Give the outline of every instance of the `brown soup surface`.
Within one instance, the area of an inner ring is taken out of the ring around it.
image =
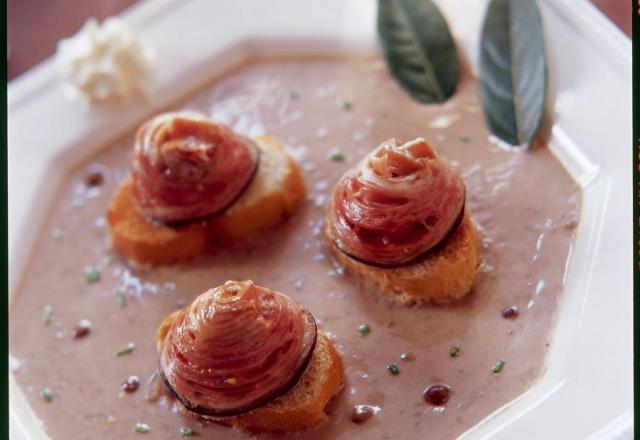
[[[51,439],[138,438],[132,427],[139,422],[150,426],[149,438],[180,438],[180,427],[190,427],[203,438],[248,438],[246,434],[180,413],[170,398],[164,396],[154,403],[145,401],[146,382],[157,366],[154,331],[165,315],[193,300],[198,294],[229,279],[247,279],[289,295],[309,309],[343,356],[346,378],[344,389],[327,407],[328,422],[291,437],[315,439],[452,439],[531,387],[544,372],[567,262],[579,217],[581,190],[546,146],[524,151],[506,151],[491,141],[482,114],[476,80],[467,74],[453,98],[443,105],[422,105],[411,100],[390,77],[383,61],[377,58],[341,59],[261,59],[233,71],[189,98],[177,108],[199,110],[247,135],[272,134],[280,139],[305,170],[308,197],[302,208],[284,224],[230,249],[214,249],[211,254],[181,265],[150,269],[129,265],[110,248],[104,212],[116,187],[127,175],[134,133],[127,134],[72,171],[60,190],[10,307],[10,360],[14,376]],[[360,284],[332,259],[322,237],[324,208],[336,179],[384,140],[395,136],[404,141],[423,136],[441,156],[459,171],[467,187],[467,205],[482,237],[481,262],[475,287],[462,302],[448,306],[405,307]],[[425,402],[424,389],[439,383],[450,386],[447,402],[441,405]],[[353,405],[379,406],[381,411],[362,424],[352,423]],[[143,382],[136,392],[122,393],[119,386],[132,374]],[[83,319],[91,321],[90,333],[73,339],[74,327]],[[100,270],[98,280],[84,273],[89,265]],[[118,357],[115,352],[133,342],[135,349]],[[40,395],[45,386],[53,393],[50,403]],[[367,323],[372,331],[362,336],[357,329]],[[399,374],[389,374],[390,363],[398,364]],[[503,358],[504,365],[498,374],[491,369]],[[44,323],[43,312],[50,306],[49,324]],[[459,346],[458,356],[450,356],[451,346]],[[519,310],[503,313],[511,305]],[[103,178],[91,176],[98,169]]]

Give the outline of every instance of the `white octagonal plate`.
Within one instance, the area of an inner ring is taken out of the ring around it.
[[[495,413],[466,434],[465,438],[531,439],[550,438],[575,439],[625,439],[633,436],[632,308],[631,43],[586,0],[539,0],[544,22],[552,91],[552,149],[584,189],[583,213],[570,259],[546,374],[530,391]],[[85,109],[66,98],[50,59],[9,85],[9,196],[10,296],[17,286],[40,225],[67,170],[156,111],[167,106],[249,58],[262,54],[301,54],[369,53],[377,51],[374,0],[240,0],[232,2],[219,0],[143,1],[122,16],[157,53],[156,97],[149,102],[128,103],[114,109]],[[438,0],[461,50],[475,69],[475,51],[486,0]],[[11,438],[22,439],[46,438],[11,377]]]

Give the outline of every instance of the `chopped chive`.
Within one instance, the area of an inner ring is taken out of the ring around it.
[[[42,389],[40,393],[42,398],[47,402],[52,402],[53,400],[53,393],[51,389],[47,387],[46,387]]]
[[[63,239],[64,237],[63,231],[58,228],[55,228],[51,230],[51,237],[55,240],[59,241]]]
[[[449,356],[452,357],[458,357],[460,352],[460,345],[454,345],[450,347],[449,352]]]
[[[300,96],[298,92],[292,90],[292,91],[289,92],[289,97],[291,100],[295,100],[299,99]]]
[[[101,273],[100,273],[99,269],[94,266],[87,266],[84,270],[84,274],[85,278],[88,283],[95,283],[99,281],[101,277]]]
[[[179,431],[182,437],[191,437],[195,435],[195,431],[190,428],[182,427]]]
[[[331,150],[330,150],[328,154],[328,157],[333,161],[338,162],[342,162],[345,160],[345,156],[339,149],[335,148]]]
[[[342,104],[343,110],[345,111],[349,111],[352,109],[353,105],[353,103],[352,102],[348,100],[344,100]]]
[[[44,307],[42,314],[42,318],[43,322],[45,325],[49,325],[52,321],[53,317],[53,309],[51,305],[48,305]]]
[[[392,363],[387,366],[388,371],[393,375],[397,375],[400,373],[400,369],[398,365],[396,363]]]
[[[139,433],[146,433],[150,432],[150,428],[147,424],[139,422],[135,424],[133,428],[133,431]]]
[[[133,342],[129,342],[126,346],[116,351],[116,356],[121,356],[129,354],[133,352],[135,348],[135,344]]]
[[[462,133],[458,135],[458,140],[463,143],[468,143],[470,139],[468,135],[464,133]]]
[[[491,370],[494,374],[497,374],[501,372],[506,362],[504,359],[500,359],[499,361],[494,364]]]
[[[371,329],[369,325],[367,324],[361,324],[358,328],[358,333],[362,336],[366,335],[366,334],[370,333]]]
[[[119,303],[121,307],[123,307],[127,306],[128,301],[126,296],[126,292],[122,289],[118,289],[116,293],[117,295],[118,303]]]

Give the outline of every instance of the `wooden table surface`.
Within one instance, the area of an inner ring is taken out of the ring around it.
[[[101,20],[109,16],[116,14],[137,1],[135,0],[7,0],[7,30],[9,57],[8,62],[8,78],[13,79],[36,64],[54,53],[58,39],[74,34],[81,26],[87,17],[94,16]],[[627,0],[590,0],[624,32],[629,36],[631,35],[631,2]]]

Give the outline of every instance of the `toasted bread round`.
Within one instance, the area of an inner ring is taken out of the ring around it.
[[[107,218],[111,233],[112,244],[119,252],[129,259],[142,264],[155,265],[169,264],[188,260],[202,253],[214,242],[227,243],[244,239],[259,231],[274,226],[294,211],[304,199],[305,189],[303,177],[297,164],[285,151],[281,144],[274,138],[267,135],[254,139],[261,151],[258,171],[247,189],[231,207],[218,216],[181,226],[170,226],[153,221],[145,216],[135,207],[130,179],[126,180],[117,190],[108,208]]]
[[[170,227],[163,224],[151,221],[137,210],[133,196],[131,181],[127,179],[117,190],[109,205],[107,213],[107,220],[110,228],[112,244],[119,252],[129,259],[138,263],[154,265],[174,263],[190,259],[203,252],[206,247],[208,239],[208,231],[206,222],[200,222],[178,227]]]
[[[447,303],[459,299],[469,292],[476,277],[478,262],[478,251],[479,241],[476,229],[471,220],[469,213],[465,212],[461,224],[443,242],[417,262],[395,267],[379,267],[358,261],[345,254],[335,245],[328,219],[325,234],[329,246],[337,259],[346,269],[376,287],[382,292],[390,295],[403,304],[428,303]]]
[[[224,419],[220,422],[252,433],[267,432],[284,432],[308,429],[326,420],[327,416],[324,411],[327,404],[342,388],[344,376],[342,361],[339,355],[326,335],[319,331],[315,349],[309,365],[294,388],[284,395],[265,406],[239,416]]]
[[[207,418],[216,422],[252,433],[285,432],[308,429],[326,420],[327,416],[324,410],[329,401],[341,390],[344,379],[344,372],[341,358],[330,341],[324,333],[318,330],[318,336],[315,348],[310,363],[296,385],[287,393],[264,406],[246,413],[237,416],[221,418]],[[156,334],[157,347],[159,352],[170,327],[179,312],[179,310],[166,316],[157,329]]]
[[[299,166],[286,152],[278,140],[271,136],[259,136],[255,140],[261,150],[260,164],[256,176],[248,188],[232,206],[220,215],[212,219],[210,231],[214,240],[222,243],[237,241],[249,236],[259,230],[265,229],[275,225],[295,211],[304,198],[305,192],[304,181]]]

